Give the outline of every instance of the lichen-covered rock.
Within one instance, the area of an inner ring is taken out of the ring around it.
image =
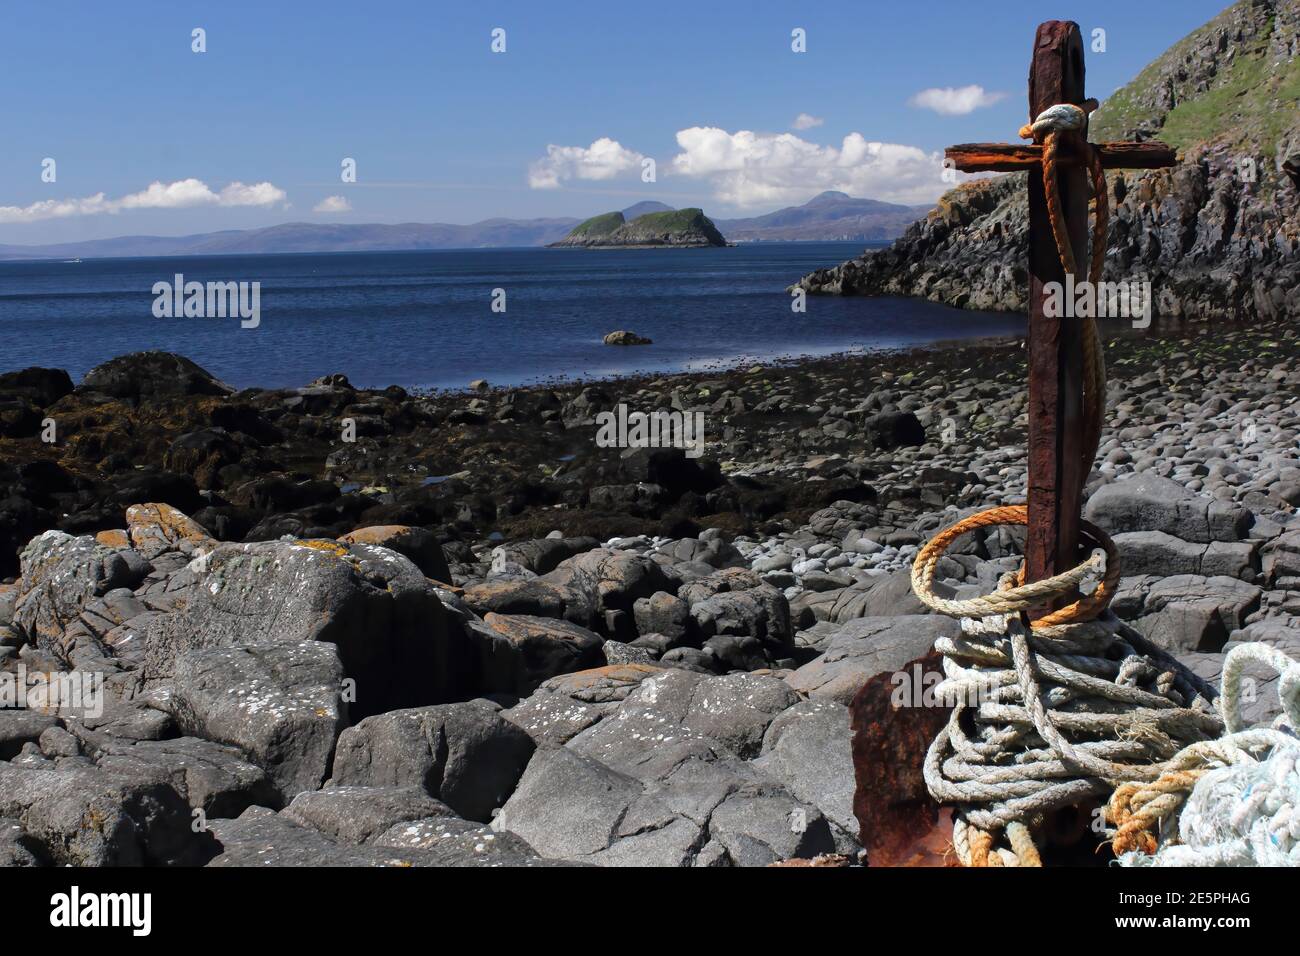
[[[75,642],[67,638],[66,630],[92,601],[116,589],[134,587],[151,568],[137,551],[105,547],[90,536],[74,537],[59,531],[48,531],[31,541],[21,554],[22,586],[14,604],[13,623],[29,641],[65,662],[71,657]]]
[[[251,807],[235,819],[219,819],[211,822],[210,829],[222,851],[207,865],[217,867],[273,866],[278,867],[406,867],[435,864],[434,860],[419,851],[392,847],[370,847],[335,841],[314,828],[300,825],[287,816],[263,807]]]
[[[771,676],[737,673],[718,677],[674,668],[644,678],[619,706],[615,715],[576,737],[570,745],[613,765],[668,743],[693,736],[721,743],[729,752],[741,757],[758,756],[766,729],[776,716],[800,700],[785,682]]]
[[[130,506],[126,511],[127,533],[134,548],[147,558],[154,558],[167,551],[181,551],[187,554],[192,554],[199,550],[211,550],[217,544],[202,526],[177,509],[165,503],[144,503]]]
[[[352,713],[359,716],[461,696],[475,684],[477,662],[462,630],[448,628],[444,609],[432,585],[408,559],[390,550],[360,544],[349,547],[330,541],[276,541],[247,544],[223,544],[189,566],[189,601],[183,608],[155,617],[147,626],[147,677],[153,681],[167,681],[179,655],[189,650],[314,641],[336,644],[346,677],[356,682]]]
[[[327,776],[336,739],[347,723],[347,704],[344,700],[344,673],[335,648],[326,642],[304,642],[205,648],[184,652],[176,658],[166,702],[184,733],[235,746],[268,773],[277,795],[277,805],[286,803],[301,791],[319,789]]]
[[[416,821],[398,823],[371,841],[371,846],[420,851],[432,866],[499,867],[525,867],[577,865],[561,861],[544,860],[523,839],[512,833],[495,831],[487,826],[453,817],[440,816]]]

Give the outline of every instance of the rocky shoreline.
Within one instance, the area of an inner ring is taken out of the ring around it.
[[[911,593],[906,572],[920,544],[964,513],[1024,498],[1024,350],[1005,343],[613,381],[428,395],[354,389],[338,374],[297,389],[232,391],[186,359],[154,352],[111,360],[75,386],[64,372],[37,369],[0,376],[0,679],[33,685],[46,673],[100,674],[105,691],[100,715],[64,708],[0,709],[0,864],[759,865],[831,854],[838,860],[874,859],[885,835],[860,830],[848,704],[864,685],[905,671],[957,623],[928,614]],[[1111,413],[1088,491],[1088,518],[1115,536],[1126,568],[1115,612],[1208,679],[1216,679],[1225,645],[1259,639],[1300,657],[1300,342],[1292,325],[1176,337],[1128,336],[1108,342]],[[621,404],[637,412],[704,416],[703,457],[668,448],[603,448],[595,440],[597,416]],[[961,596],[984,592],[1018,562],[1018,536],[1005,530],[974,535],[942,561],[940,587]],[[1264,674],[1251,718],[1277,707]],[[897,740],[899,761],[919,760],[916,741]]]

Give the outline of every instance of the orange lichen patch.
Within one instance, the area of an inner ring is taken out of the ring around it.
[[[462,587],[432,578],[426,576],[426,580],[440,589],[445,590],[457,596],[463,597],[466,590]]]
[[[402,525],[382,525],[358,529],[341,536],[337,540],[346,544],[367,544],[379,546],[386,546],[388,542],[411,531],[410,526]]]
[[[143,551],[157,551],[171,548],[183,541],[189,541],[196,545],[214,543],[207,530],[177,509],[165,503],[144,503],[130,506],[127,510],[127,530],[132,545]]]
[[[126,530],[114,529],[99,532],[95,534],[95,540],[100,544],[112,548],[126,548],[131,546],[131,542]]]
[[[550,680],[547,686],[560,693],[571,694],[575,692],[590,688],[602,682],[623,682],[631,684],[639,683],[648,677],[665,672],[668,668],[642,663],[627,663],[601,666],[558,676]]]
[[[335,541],[324,539],[299,539],[294,542],[297,546],[305,547],[335,555],[340,558],[350,557],[350,552],[347,547]]]
[[[812,858],[794,858],[769,864],[769,868],[800,867],[829,867],[842,868],[851,866],[850,858],[841,854],[821,854]]]

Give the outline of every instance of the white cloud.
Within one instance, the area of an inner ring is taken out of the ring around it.
[[[769,134],[742,130],[732,133],[714,127],[694,127],[678,131],[676,138],[681,151],[672,161],[672,173],[708,182],[717,201],[741,207],[799,203],[824,190],[837,190],[859,197],[914,204],[932,201],[952,185],[942,180],[942,154],[905,145],[868,141],[859,132],[846,135],[839,147],[818,145],[789,133]]]
[[[351,211],[352,208],[349,200],[341,195],[332,195],[327,197],[313,207],[313,212],[322,213],[342,213]]]
[[[801,112],[795,119],[792,124],[792,128],[798,130],[806,130],[824,125],[824,119]]]
[[[1007,94],[999,92],[987,92],[978,83],[960,87],[928,88],[917,93],[907,101],[913,107],[929,109],[943,115],[966,115],[977,109],[990,106],[1005,98]]]
[[[189,178],[165,184],[157,180],[142,191],[111,200],[101,192],[88,197],[57,200],[43,200],[24,207],[0,205],[0,223],[23,223],[49,219],[102,214],[115,214],[124,210],[151,209],[171,209],[210,205],[228,207],[255,206],[270,206],[287,200],[285,191],[268,182],[249,185],[234,181],[216,193],[201,180]]]
[[[558,188],[562,181],[574,179],[589,180],[608,180],[638,167],[645,156],[635,151],[627,149],[613,139],[603,137],[594,141],[590,147],[548,145],[546,156],[534,162],[529,169],[529,186],[536,189]]]

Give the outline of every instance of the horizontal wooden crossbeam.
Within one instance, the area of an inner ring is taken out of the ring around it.
[[[1039,145],[978,143],[953,145],[945,150],[945,156],[958,171],[969,172],[993,171],[1006,172],[1027,169],[1040,164],[1043,148]],[[1152,141],[1147,143],[1121,142],[1095,144],[1104,168],[1152,169],[1172,166],[1177,164],[1176,150],[1164,143]],[[1063,143],[1058,152],[1058,161],[1067,166],[1079,165],[1085,160],[1079,151]]]

